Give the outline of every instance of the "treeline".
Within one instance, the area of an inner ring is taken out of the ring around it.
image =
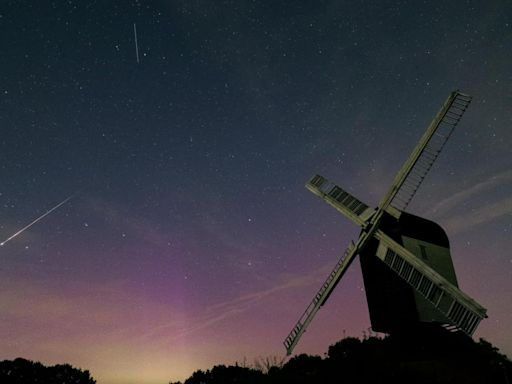
[[[79,369],[75,368],[68,364],[61,364],[47,367],[38,362],[35,362],[21,358],[18,358],[12,361],[6,360],[0,362],[0,383],[5,384],[86,384],[95,384],[96,382],[87,370],[83,371]]]
[[[286,362],[276,357],[258,360],[253,366],[249,367],[245,364],[230,366],[218,365],[207,371],[198,370],[183,383],[169,383],[174,384],[327,384],[335,383],[360,384],[372,383],[417,384],[512,384],[512,362],[495,347],[481,338],[478,343],[463,335],[451,333],[443,329],[425,332],[410,332],[386,337],[344,338],[330,347],[324,357],[303,354],[295,356]],[[83,371],[66,364],[51,366],[45,366],[38,362],[18,358],[12,361],[6,360],[0,362],[0,384],[96,384],[88,370]]]
[[[330,347],[324,357],[303,354],[293,357],[284,364],[277,364],[271,367],[259,363],[252,367],[242,366],[216,366],[206,371],[198,370],[182,384],[287,384],[340,383],[354,384],[379,383],[410,384],[479,384],[484,383],[501,384],[512,384],[512,362],[489,343],[482,339],[477,343],[465,336],[454,334],[443,330],[413,335],[409,334],[389,336],[384,338],[371,337],[360,339],[350,337],[343,339]]]

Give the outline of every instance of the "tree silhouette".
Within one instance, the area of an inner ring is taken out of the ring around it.
[[[254,364],[254,369],[258,370],[266,374],[273,368],[282,368],[286,358],[274,355],[270,355],[272,356],[267,356],[263,357],[261,356],[255,359]]]
[[[212,369],[205,372],[200,370],[193,373],[191,377],[185,381],[185,384],[264,384],[264,374],[260,371],[251,368],[236,366],[229,366],[219,365],[213,367]]]
[[[89,371],[85,371],[75,368],[68,364],[57,365],[47,367],[38,362],[33,362],[22,358],[18,358],[13,361],[5,360],[0,362],[0,382],[3,384],[29,384],[33,383],[50,384],[95,384],[96,382],[90,375]]]
[[[325,369],[325,361],[319,356],[310,356],[306,354],[304,354],[292,357],[280,370],[271,371],[269,377],[269,383],[298,384],[304,384],[313,382],[326,383],[327,373]]]
[[[183,384],[229,384],[233,383],[256,384],[331,384],[343,382],[350,384],[384,383],[391,382],[395,384],[478,384],[482,383],[499,384],[512,384],[512,362],[495,347],[483,339],[477,342],[462,334],[450,332],[440,327],[422,327],[421,329],[409,330],[382,338],[371,336],[360,339],[347,337],[330,346],[324,358],[303,354],[294,356],[284,364],[271,364],[271,360],[260,362],[254,365],[260,370],[237,366],[216,366],[206,371],[197,371]]]

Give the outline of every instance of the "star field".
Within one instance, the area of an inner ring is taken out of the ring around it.
[[[131,383],[162,383],[187,377],[196,369],[268,355],[284,355],[283,340],[351,239],[356,237],[359,229],[305,189],[306,181],[317,172],[338,183],[367,204],[375,206],[448,94],[456,88],[473,96],[472,103],[408,210],[440,223],[447,232],[460,287],[489,310],[474,337],[484,337],[511,357],[512,223],[512,116],[510,107],[512,99],[512,4],[507,1],[397,2],[271,1],[17,1],[0,3],[0,161],[0,236],[3,240],[75,192],[70,201],[0,249],[0,360],[21,356],[51,364],[65,362],[89,370],[100,384]],[[343,335],[363,336],[370,326],[359,263],[355,263],[300,342],[296,353],[322,353]],[[137,27],[139,63],[136,58],[133,25]]]

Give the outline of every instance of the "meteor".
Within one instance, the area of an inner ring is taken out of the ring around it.
[[[49,210],[39,217],[34,220],[24,227],[18,231],[2,242],[0,242],[0,246],[3,246],[8,242],[41,220],[49,214],[70,200],[76,194],[73,194],[67,198]]]
[[[135,44],[136,58],[137,63],[139,64],[139,52],[138,45],[137,34],[136,25],[135,23],[133,24],[134,30],[134,40]]]

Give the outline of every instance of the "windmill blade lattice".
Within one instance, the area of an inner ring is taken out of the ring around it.
[[[306,188],[321,198],[340,212],[357,224],[361,226],[372,216],[376,209],[369,207],[365,204],[340,187],[329,181],[321,175],[316,175],[306,184]]]
[[[309,305],[292,330],[286,338],[283,343],[287,351],[287,355],[290,355],[295,346],[318,311],[324,304],[357,254],[357,249],[354,243],[352,242],[345,252],[342,258],[337,263]]]
[[[486,310],[468,296],[413,254],[386,235],[381,231],[377,231],[375,236],[380,242],[376,256],[380,258],[389,267],[424,297],[456,327],[471,336],[474,331],[482,319],[486,317]]]
[[[438,113],[397,175],[389,191],[379,205],[384,210],[389,204],[400,210],[405,210],[434,163],[459,121],[471,102],[471,96],[455,91],[447,99]]]

